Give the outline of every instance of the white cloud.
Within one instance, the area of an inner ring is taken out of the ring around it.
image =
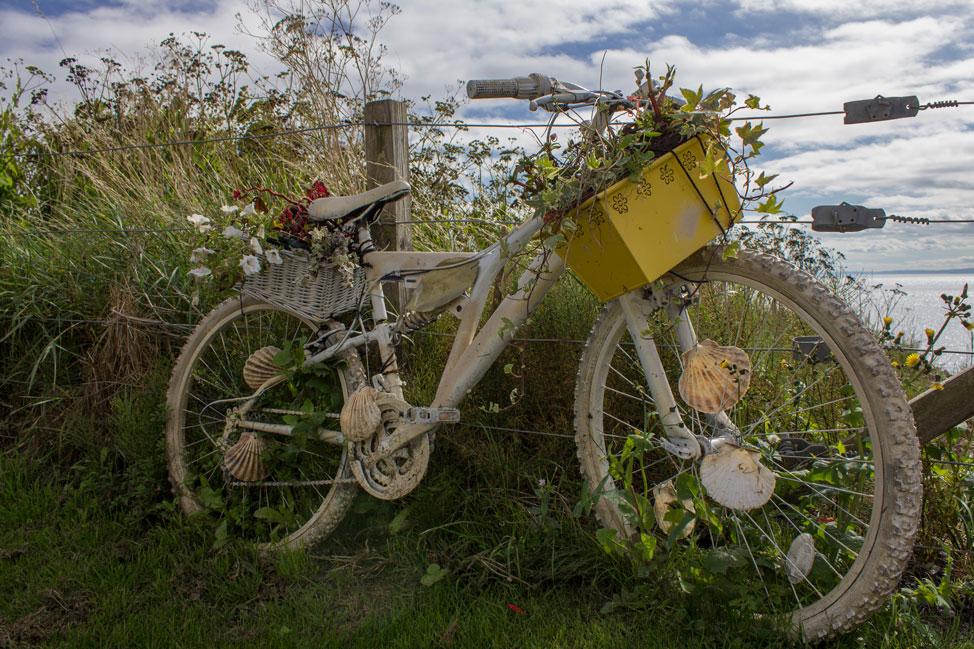
[[[739,11],[744,14],[751,13],[778,13],[786,11],[818,15],[834,19],[859,19],[878,16],[898,16],[923,14],[953,10],[963,13],[970,10],[970,3],[966,0],[911,0],[907,2],[900,0],[860,0],[856,3],[845,0],[739,0]]]
[[[459,79],[511,77],[539,71],[556,76],[577,77],[579,72],[591,73],[583,58],[556,51],[567,46],[578,47],[613,34],[630,34],[636,25],[658,17],[670,3],[640,0],[536,0],[529,2],[512,2],[508,0],[492,0],[444,2],[440,0],[413,0],[403,4],[403,12],[389,23],[381,37],[389,48],[392,62],[407,75],[406,92],[413,94],[439,92]]]
[[[442,96],[461,79],[515,76],[538,71],[590,85],[625,89],[633,87],[632,67],[648,57],[662,69],[663,63],[677,64],[679,86],[730,87],[740,92],[757,94],[779,114],[841,109],[843,102],[876,96],[917,95],[921,101],[974,98],[974,24],[970,0],[869,0],[852,4],[844,0],[740,0],[736,3],[628,0],[538,0],[516,3],[505,0],[406,0],[379,36],[389,49],[384,62],[406,74],[403,97]],[[770,121],[763,166],[795,185],[783,196],[790,207],[853,199],[906,216],[974,218],[974,186],[969,177],[974,140],[974,107],[927,111],[913,119],[845,126],[840,116]],[[212,41],[243,50],[262,73],[277,71],[277,63],[257,50],[256,40],[237,31],[238,1],[214,0],[201,7],[188,1],[126,0],[120,5],[70,12],[51,18],[50,26],[33,15],[9,9],[0,9],[0,55],[19,57],[52,72],[65,53],[91,63],[106,49],[124,53],[131,64],[171,32],[202,31],[212,35]],[[974,229],[954,226],[949,229],[889,224],[884,230],[834,238],[858,262],[889,268],[920,262],[950,266],[974,247]],[[461,114],[475,121],[538,122],[545,116],[528,113],[525,104],[499,100],[472,103]],[[692,31],[692,17],[711,18],[734,11],[737,21],[727,29],[743,30],[751,17],[779,21],[762,34],[705,34]],[[531,136],[508,130],[493,133],[503,139],[511,135],[530,148]],[[243,10],[241,19],[249,30],[257,30],[257,18]],[[666,21],[684,26],[681,33],[660,33]]]
[[[258,50],[254,38],[239,33],[237,15],[241,8],[240,3],[229,0],[218,0],[208,5],[151,1],[126,0],[120,5],[98,7],[87,11],[73,11],[42,19],[35,14],[11,9],[0,9],[0,22],[3,26],[0,44],[0,58],[20,59],[45,71],[63,77],[58,67],[59,60],[68,57],[76,58],[82,64],[98,68],[101,56],[110,56],[132,69],[146,64],[143,59],[150,58],[157,45],[171,33],[180,34],[196,31],[211,35],[210,44],[220,43],[247,53],[255,75],[276,72],[280,67],[269,57]],[[62,81],[53,86],[51,96],[73,97],[70,86]],[[255,16],[245,12],[239,15],[245,26],[257,28]]]
[[[705,47],[679,35],[645,43],[654,62],[677,62],[685,86],[702,82],[705,88],[725,85],[761,96],[779,115],[841,109],[843,102],[883,94],[889,96],[917,95],[921,102],[950,98],[974,99],[970,70],[974,68],[974,25],[944,12],[942,16],[927,16],[900,21],[878,20],[851,22],[822,30],[814,44],[809,44],[807,25],[794,44],[781,44],[787,37],[761,43],[745,41]],[[781,174],[780,181],[796,183],[783,197],[791,207],[851,200],[886,209],[887,213],[930,218],[974,218],[974,187],[969,174],[974,143],[974,110],[959,108],[923,112],[916,118],[861,125],[843,125],[842,115],[766,122],[770,129],[761,166]],[[958,255],[974,247],[972,227],[954,226],[949,234],[935,226],[918,240],[915,226],[889,226],[880,233],[824,237],[849,253],[852,263],[879,268],[905,267],[921,261],[925,267],[953,266]],[[645,53],[633,47],[608,53],[607,67],[620,68]],[[946,66],[938,62],[945,43],[961,43]],[[855,244],[868,238],[870,245]]]

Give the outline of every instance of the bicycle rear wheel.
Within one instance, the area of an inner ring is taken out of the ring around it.
[[[303,548],[330,533],[343,518],[358,489],[343,444],[321,440],[314,432],[319,425],[338,429],[338,415],[346,397],[365,382],[363,366],[354,350],[344,353],[341,364],[303,380],[287,380],[263,393],[243,417],[269,424],[299,424],[299,430],[289,437],[241,428],[236,410],[256,392],[244,374],[248,359],[264,358],[258,369],[270,376],[284,369],[272,363],[277,350],[297,348],[315,335],[317,328],[307,320],[253,297],[230,298],[211,311],[199,324],[185,344],[174,369],[167,396],[168,416],[166,434],[169,478],[185,514],[210,518],[219,538],[243,538],[264,551]]]
[[[602,524],[659,553],[668,551],[683,588],[723,602],[742,614],[774,619],[791,633],[809,641],[852,629],[875,611],[895,587],[910,555],[920,513],[921,493],[918,443],[906,399],[885,355],[852,312],[810,276],[771,256],[748,251],[723,261],[720,250],[708,248],[697,253],[664,278],[663,293],[684,301],[698,340],[740,347],[750,355],[750,387],[737,404],[725,411],[736,432],[733,440],[774,473],[774,492],[763,505],[750,510],[717,504],[701,483],[700,460],[682,460],[662,449],[663,432],[618,301],[607,304],[592,330],[580,366],[576,389],[576,439],[582,472],[591,488],[602,490],[594,508]],[[683,362],[671,321],[660,308],[649,325],[675,396]],[[685,426],[697,436],[729,438],[712,418],[678,401]]]

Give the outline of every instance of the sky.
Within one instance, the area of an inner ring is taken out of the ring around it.
[[[402,98],[455,94],[458,80],[513,76],[539,72],[592,87],[633,90],[632,68],[649,58],[660,73],[667,63],[677,66],[678,87],[733,88],[739,95],[756,94],[778,114],[841,110],[844,102],[875,97],[916,95],[922,103],[944,100],[974,101],[974,0],[727,0],[401,0],[399,14],[391,18],[378,36],[387,49],[385,62],[403,74]],[[770,121],[759,168],[794,184],[781,195],[786,211],[808,220],[811,206],[847,202],[885,210],[888,214],[939,219],[974,219],[974,106],[921,111],[916,118],[845,126],[841,115]],[[204,31],[216,41],[246,52],[255,68],[270,74],[280,69],[245,32],[257,30],[258,21],[245,3],[228,0],[36,0],[46,21],[29,0],[0,0],[0,59],[19,59],[51,72],[66,54],[88,62],[108,53],[128,64],[147,57],[170,32]],[[974,224],[916,225],[889,223],[882,229],[842,235],[819,235],[826,244],[845,253],[850,270],[945,269],[974,267]],[[489,100],[465,104],[460,115],[469,121],[538,122],[523,101]]]

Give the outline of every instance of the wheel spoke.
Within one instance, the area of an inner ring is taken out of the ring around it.
[[[665,560],[664,565],[694,565],[705,574],[709,566],[719,567],[723,579],[700,579],[705,589],[723,581],[737,583],[757,577],[767,606],[788,615],[789,624],[814,626],[814,638],[831,632],[829,616],[846,620],[850,609],[872,607],[864,590],[849,588],[847,576],[863,574],[863,562],[879,562],[900,571],[906,564],[890,539],[877,544],[877,537],[895,533],[883,521],[893,509],[887,495],[892,491],[903,494],[910,486],[879,485],[879,477],[907,466],[918,473],[918,463],[899,449],[882,435],[892,425],[887,415],[889,399],[904,399],[877,385],[877,369],[891,377],[881,353],[851,315],[810,279],[777,262],[741,250],[738,259],[716,260],[703,253],[680,269],[678,278],[660,289],[669,300],[676,299],[682,285],[692,284],[695,300],[685,310],[698,339],[749,350],[751,367],[747,393],[725,410],[737,445],[757,453],[756,460],[776,475],[775,491],[758,508],[737,510],[716,504],[710,491],[749,489],[747,465],[721,466],[721,452],[705,459],[707,488],[701,480],[702,461],[680,460],[662,448],[664,430],[645,387],[645,377],[632,350],[620,304],[606,304],[583,352],[576,403],[576,435],[584,476],[597,485],[610,467],[633,477],[627,490],[659,507],[658,496],[668,508],[693,497],[696,521],[692,533],[674,543],[659,524],[643,530],[639,520],[627,520],[613,498],[602,498],[597,505],[604,524],[657,536],[657,552],[687,553],[686,559]],[[648,332],[660,346],[662,366],[674,395],[684,368],[673,325],[661,310],[647,320]],[[676,405],[685,426],[697,435],[727,434],[716,416]],[[824,361],[793,353],[792,341],[801,336],[815,336],[828,346],[834,358]],[[638,430],[655,435],[654,442],[634,454],[622,436],[609,434]],[[726,390],[714,367],[698,386],[699,390]],[[676,490],[676,500],[664,488],[668,483]],[[883,594],[896,584],[891,579]]]
[[[252,540],[260,546],[269,548],[315,536],[306,534],[311,525],[335,525],[348,505],[354,486],[343,477],[347,460],[345,446],[310,435],[289,436],[283,439],[273,434],[250,430],[235,423],[234,409],[247,402],[249,417],[275,426],[286,425],[285,418],[297,415],[306,399],[332,419],[338,417],[328,390],[346,390],[353,375],[363,382],[361,365],[353,353],[347,354],[343,367],[333,376],[342,382],[326,380],[324,388],[308,387],[297,378],[274,385],[255,397],[243,378],[243,365],[257,350],[272,346],[284,349],[313,336],[318,327],[272,306],[234,300],[225,302],[200,323],[180,358],[172,384],[183,388],[169,397],[169,408],[174,414],[167,437],[170,445],[176,445],[170,469],[189,498],[225,523],[228,533]],[[240,452],[252,454],[239,476],[267,476],[251,481],[235,478],[223,469],[227,449],[237,446]],[[334,516],[314,516],[325,505],[337,508]],[[349,496],[328,498],[336,488]]]

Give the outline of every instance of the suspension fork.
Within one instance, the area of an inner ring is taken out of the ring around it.
[[[739,442],[739,431],[726,412],[722,411],[716,414],[700,413],[700,417],[708,423],[706,430],[701,432],[708,433],[704,439],[698,438],[705,452],[718,449],[723,440]],[[667,301],[666,308],[670,321],[674,325],[674,331],[679,347],[681,355],[697,345],[698,341],[686,305],[682,299]]]
[[[619,297],[620,304],[655,406],[663,425],[666,438],[661,440],[664,449],[682,459],[695,459],[701,456],[701,446],[697,439],[684,425],[660,358],[654,339],[651,334],[649,321],[656,310],[654,301],[646,299],[644,289],[637,289]],[[692,327],[687,330],[692,336]]]
[[[650,318],[659,308],[664,307],[672,325],[681,355],[696,346],[697,338],[687,310],[682,300],[669,300],[652,294],[652,289],[637,289],[621,296],[619,300],[649,388],[663,425],[666,438],[661,441],[665,450],[684,459],[696,459],[717,449],[723,442],[736,437],[737,430],[726,413],[706,414],[701,412],[701,417],[707,422],[709,435],[695,435],[685,426],[660,358],[655,341],[650,332]]]

